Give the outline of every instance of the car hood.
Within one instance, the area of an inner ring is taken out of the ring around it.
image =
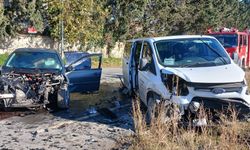
[[[162,69],[162,73],[167,74],[174,74],[180,77],[188,82],[197,83],[226,83],[241,82],[244,80],[245,72],[239,67],[236,64],[232,63],[232,64],[220,66],[208,67],[185,68],[170,68],[166,67]]]

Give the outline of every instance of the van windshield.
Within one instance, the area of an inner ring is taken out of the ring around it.
[[[221,46],[217,40],[209,38],[196,38],[188,39],[184,38],[186,39],[179,39],[163,40],[155,42],[155,45],[158,57],[159,63],[167,67],[197,67],[218,66],[223,65],[230,64],[230,59],[227,54],[223,47]]]

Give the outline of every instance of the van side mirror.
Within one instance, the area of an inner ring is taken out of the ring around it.
[[[142,58],[141,60],[140,58],[140,66],[139,67],[141,71],[147,71],[145,70],[149,69],[150,65],[148,60],[146,58]]]
[[[236,64],[238,61],[239,57],[237,52],[235,52],[232,54],[232,58]]]

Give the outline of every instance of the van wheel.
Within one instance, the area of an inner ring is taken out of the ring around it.
[[[146,122],[147,124],[151,124],[153,120],[153,118],[157,117],[156,116],[155,112],[156,114],[156,101],[153,94],[150,94],[148,98],[147,108],[146,115]]]
[[[154,94],[151,94],[148,98],[148,102],[146,114],[146,122],[149,126],[150,125],[155,121],[156,121],[159,123],[166,123],[173,119],[174,119],[178,122],[179,119],[180,121],[180,111],[177,106],[177,105],[169,101],[161,101],[160,103],[156,102],[157,98],[158,97]]]
[[[156,122],[156,120],[161,122],[162,124],[164,121],[164,115],[161,114],[161,116],[159,116],[159,112],[160,113],[164,110],[160,110],[161,108],[161,103],[157,103],[156,100],[157,100],[157,96],[154,94],[150,94],[148,97],[148,101],[146,115],[146,123],[149,125],[153,123],[155,120]],[[162,118],[159,118],[160,117]],[[159,119],[161,120],[158,120]]]

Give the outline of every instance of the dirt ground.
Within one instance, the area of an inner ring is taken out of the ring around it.
[[[70,149],[94,149],[92,150],[100,149],[104,150],[117,149],[128,149],[130,144],[127,140],[128,137],[134,134],[133,129],[133,121],[131,115],[131,100],[125,96],[119,91],[121,85],[119,77],[121,76],[121,69],[113,68],[109,70],[104,70],[100,90],[97,94],[84,95],[77,93],[71,94],[71,106],[69,110],[50,113],[43,110],[38,111],[24,110],[19,110],[7,112],[0,112],[0,149]],[[247,72],[248,83],[250,84],[250,72]]]
[[[133,134],[132,128],[133,128],[131,115],[130,111],[131,101],[127,98],[121,95],[119,91],[120,83],[119,77],[121,73],[120,69],[117,70],[114,69],[110,70],[104,70],[100,90],[97,94],[85,95],[77,93],[71,94],[71,106],[69,110],[50,113],[43,110],[38,111],[24,110],[18,110],[7,112],[0,112],[0,149],[80,149],[100,149],[104,150],[115,149],[127,149],[128,145],[126,143],[119,143],[125,138]]]

